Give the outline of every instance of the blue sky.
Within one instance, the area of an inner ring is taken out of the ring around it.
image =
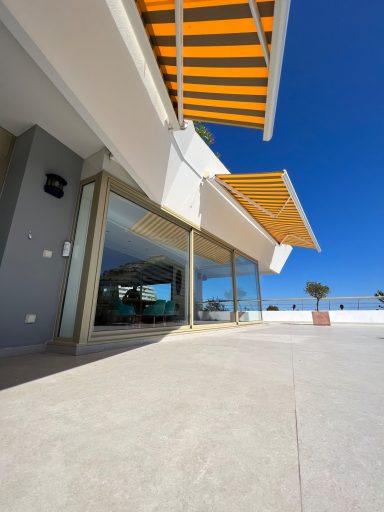
[[[220,153],[223,161],[233,173],[273,171],[287,169],[297,193],[322,248],[322,253],[295,247],[281,275],[262,277],[262,293],[265,298],[303,296],[303,289],[307,280],[319,281],[330,286],[332,296],[371,295],[378,289],[384,289],[384,31],[382,26],[384,17],[384,2],[373,0],[365,4],[354,0],[347,2],[305,0],[292,0],[274,133],[271,142],[262,142],[261,131],[208,124],[215,137],[214,149]]]

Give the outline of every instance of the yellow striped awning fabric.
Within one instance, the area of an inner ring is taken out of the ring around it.
[[[188,247],[188,232],[184,229],[149,211],[131,227],[131,231],[138,235],[146,238],[166,245],[182,251],[187,251]],[[229,250],[211,241],[203,236],[197,235],[194,238],[194,251],[196,255],[212,261],[216,263],[223,264],[230,261],[231,255]]]
[[[320,247],[312,230],[286,171],[268,173],[246,174],[232,174],[216,175],[216,181],[228,191],[231,195],[278,243],[317,249],[320,253]]]
[[[186,119],[264,129],[269,81],[269,70],[267,64],[272,47],[271,43],[274,20],[275,0],[198,0],[183,0],[183,114]],[[175,0],[135,0],[176,112],[178,102],[177,85]],[[251,10],[251,5],[258,13],[260,32],[256,29],[256,23]]]
[[[148,212],[135,223],[130,229],[135,234],[150,240],[158,242],[182,251],[186,251],[188,247],[188,234],[186,230],[151,212]]]

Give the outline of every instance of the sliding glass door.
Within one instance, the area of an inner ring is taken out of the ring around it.
[[[238,314],[239,322],[254,321],[258,321],[262,319],[261,312],[261,304],[260,295],[257,263],[241,255],[237,255],[235,259],[236,279]]]
[[[238,322],[252,322],[261,320],[260,294],[257,262],[240,254],[235,250],[192,228],[178,219],[174,219],[148,200],[133,191],[126,190],[103,173],[95,182],[84,185],[79,211],[71,263],[61,318],[60,337],[84,343],[94,339],[122,337],[125,333],[157,329],[186,329],[205,325],[234,324]]]
[[[95,331],[187,326],[189,322],[189,231],[111,191],[109,199],[106,228],[98,291],[94,328]],[[235,268],[238,316],[240,322],[261,320],[257,263],[245,257],[199,233],[193,231],[193,292],[194,324],[199,325],[219,323],[232,323],[236,321],[234,293],[233,269]]]
[[[232,251],[199,234],[194,233],[194,324],[203,324],[221,322],[235,322],[233,288],[232,265]]]
[[[145,329],[157,327],[177,327],[188,323],[189,231],[116,194],[111,192],[109,200],[106,229],[98,292],[94,330],[99,331],[129,329]]]

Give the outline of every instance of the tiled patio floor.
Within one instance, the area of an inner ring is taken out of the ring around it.
[[[0,509],[4,512],[54,512],[69,511],[116,512],[383,512],[384,505],[384,326],[345,326],[319,327],[281,324],[241,328],[165,338],[162,342],[127,351],[74,357],[47,353],[8,358],[0,361],[2,388],[0,400],[2,448],[0,453],[1,469]]]

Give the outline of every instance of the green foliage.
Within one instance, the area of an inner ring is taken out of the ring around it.
[[[384,291],[380,290],[377,290],[376,294],[375,292],[375,297],[378,297],[378,300],[383,303],[384,303]],[[382,307],[384,306],[380,306],[378,307]]]
[[[206,311],[225,311],[225,305],[221,302],[219,297],[211,297],[204,305],[203,310]]]
[[[209,146],[213,145],[215,140],[213,135],[211,131],[204,124],[200,122],[194,122],[194,125],[195,129],[199,136],[203,139],[205,143]]]
[[[198,134],[208,146],[212,146],[213,145],[215,141],[213,133],[209,130],[206,125],[201,122],[196,121],[194,124],[195,129]],[[222,158],[219,152],[214,152],[218,159]]]
[[[316,303],[317,312],[319,309],[319,301],[324,298],[330,293],[330,289],[329,287],[318,282],[307,282],[304,291],[307,294],[315,298],[317,302]]]
[[[278,306],[273,305],[269,305],[267,308],[267,311],[279,311],[279,310]]]

